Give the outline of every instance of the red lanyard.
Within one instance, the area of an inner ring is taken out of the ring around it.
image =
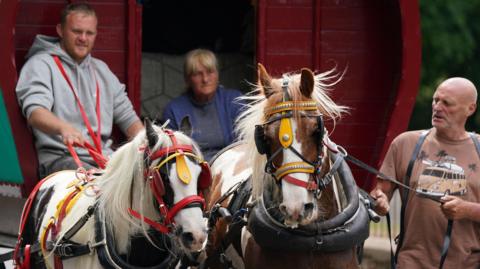
[[[90,136],[94,143],[98,153],[102,154],[101,139],[101,129],[100,108],[100,94],[98,82],[95,76],[96,90],[96,112],[98,129],[96,135],[92,128],[82,104],[78,96],[75,91],[71,82],[58,56],[56,55],[52,55],[53,58],[58,67],[69,86],[75,98],[83,119],[86,126],[88,130]]]

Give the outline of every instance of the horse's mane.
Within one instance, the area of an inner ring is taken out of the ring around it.
[[[267,99],[263,93],[262,85],[255,85],[255,89],[249,94],[240,98],[248,104],[246,109],[240,115],[236,123],[236,131],[240,140],[244,141],[247,145],[247,160],[253,171],[253,194],[257,199],[263,192],[264,167],[266,162],[266,156],[259,154],[256,148],[254,135],[255,125],[265,123],[264,113],[264,109],[267,104]],[[311,96],[313,100],[317,102],[319,110],[323,115],[325,121],[329,120],[333,122],[334,127],[337,120],[341,118],[343,114],[348,111],[348,107],[344,106],[338,105],[330,98],[329,94],[330,88],[339,82],[342,77],[335,74],[335,68],[326,72],[315,75],[315,80],[314,89]],[[300,83],[301,74],[297,73],[284,74],[290,81],[288,91],[293,100],[301,100]],[[271,81],[272,90],[278,92],[282,91],[282,78],[276,78]]]
[[[126,251],[129,246],[129,236],[142,232],[148,239],[146,224],[133,217],[128,213],[128,209],[132,207],[142,215],[155,220],[159,219],[158,209],[155,208],[154,198],[149,185],[144,178],[144,150],[148,143],[144,130],[131,141],[125,144],[116,151],[113,154],[108,162],[103,174],[97,181],[101,191],[98,201],[98,209],[100,214],[105,217],[105,221],[110,224],[115,235],[116,245],[118,251]],[[171,140],[161,127],[153,126],[158,136],[158,141],[151,151],[153,152],[158,149],[172,146]],[[194,146],[194,150],[197,155],[201,157],[200,151],[197,145],[187,136],[180,132],[175,132],[175,136],[179,144],[190,144]],[[151,166],[157,165],[157,159]]]

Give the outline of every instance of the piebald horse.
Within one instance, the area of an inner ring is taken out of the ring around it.
[[[213,183],[208,201],[210,212],[210,231],[207,249],[206,267],[219,268],[358,268],[357,248],[368,236],[368,214],[361,200],[350,170],[343,159],[346,155],[345,150],[331,141],[324,125],[325,120],[337,121],[348,108],[335,104],[328,95],[327,88],[335,83],[327,83],[336,76],[331,71],[316,75],[308,69],[302,69],[300,74],[286,74],[282,78],[272,79],[263,66],[259,63],[257,88],[252,95],[245,97],[250,103],[236,123],[240,141],[218,155],[212,164]]]
[[[39,184],[36,192],[30,197],[24,210],[18,244],[15,255],[16,264],[25,268],[172,268],[185,256],[190,256],[205,249],[207,235],[207,228],[203,210],[205,205],[204,199],[199,194],[203,189],[207,188],[211,181],[209,167],[204,161],[198,146],[184,133],[170,130],[157,126],[146,120],[145,124],[146,128],[131,141],[114,152],[103,171],[97,175],[79,171],[63,171],[50,175]]]

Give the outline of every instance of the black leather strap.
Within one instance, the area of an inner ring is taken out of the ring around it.
[[[477,138],[477,136],[475,132],[470,132],[469,134],[475,146],[477,153],[480,159],[480,143]]]
[[[447,229],[444,238],[444,240],[441,253],[441,258],[440,262],[439,269],[442,269],[443,267],[444,262],[448,253],[449,246],[451,241],[451,235],[453,227],[453,220],[448,219]]]
[[[72,258],[89,254],[92,252],[91,246],[87,244],[81,245],[82,244],[64,242],[57,246],[54,250],[55,255],[60,256],[61,259],[64,260]]]
[[[396,266],[396,262],[395,255],[393,251],[392,241],[391,230],[391,220],[389,212],[388,214],[387,212],[386,216],[388,231],[390,246],[390,254],[391,258],[390,260],[391,264],[391,268],[394,269]]]
[[[404,184],[409,186],[411,174],[413,170],[414,165],[419,153],[422,146],[426,138],[430,131],[431,130],[429,130],[422,132],[416,144],[412,154],[411,158],[407,167]],[[396,266],[399,251],[403,243],[404,235],[405,231],[404,224],[404,218],[406,206],[408,201],[409,189],[404,189],[404,195],[402,196],[402,200],[400,216],[400,233],[394,260],[393,265]]]

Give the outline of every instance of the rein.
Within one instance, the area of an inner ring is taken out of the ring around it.
[[[100,91],[98,82],[96,78],[95,72],[93,72],[95,78],[96,90],[96,116],[98,128],[96,135],[93,130],[90,122],[83,106],[74,88],[72,83],[67,74],[58,56],[56,55],[52,55],[53,58],[62,75],[66,81],[75,98],[78,107],[81,113],[84,122],[87,128],[89,134],[91,138],[94,143],[96,151],[101,155],[102,151],[101,142],[101,119],[100,110],[101,112],[100,103]]]

